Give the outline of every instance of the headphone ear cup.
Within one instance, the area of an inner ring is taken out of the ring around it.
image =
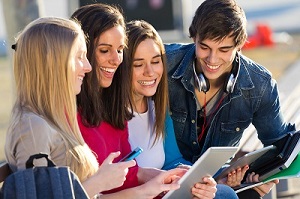
[[[205,77],[204,73],[200,73],[198,77],[199,83],[199,89],[200,93],[201,91],[205,93],[210,89],[210,87],[209,80]]]
[[[235,83],[235,79],[233,74],[231,72],[228,76],[227,80],[225,81],[224,88],[224,92],[226,93],[230,93],[234,90],[233,89]]]
[[[232,69],[225,82],[224,87],[224,92],[228,93],[232,93],[239,73],[240,67],[240,57],[239,53],[237,53],[235,58],[232,64],[233,64],[233,65]]]

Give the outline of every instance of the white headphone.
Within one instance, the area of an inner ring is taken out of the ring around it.
[[[228,93],[232,93],[238,76],[240,67],[240,57],[239,53],[236,53],[236,56],[232,64],[232,69],[227,78],[226,79],[224,86],[224,92]],[[206,93],[210,88],[209,80],[206,78],[203,72],[202,72],[198,75],[199,76],[195,75],[195,85],[198,89],[201,93],[202,92]],[[194,73],[196,74],[195,70],[195,66],[194,69]]]

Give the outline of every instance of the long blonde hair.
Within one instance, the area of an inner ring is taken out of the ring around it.
[[[73,21],[65,19],[53,17],[46,17],[37,19],[26,26],[16,39],[16,51],[14,54],[14,71],[16,86],[16,101],[13,109],[9,132],[13,132],[14,126],[18,123],[25,108],[41,116],[45,119],[53,126],[57,128],[65,142],[66,146],[67,165],[76,173],[81,180],[85,180],[89,176],[95,173],[98,167],[98,164],[95,156],[85,143],[79,129],[76,115],[77,111],[76,106],[76,99],[74,91],[74,70],[75,65],[74,61],[75,53],[74,45],[81,37],[85,40],[84,35],[79,25]]]

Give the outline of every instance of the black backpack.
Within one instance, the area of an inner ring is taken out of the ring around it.
[[[1,199],[68,199],[88,199],[88,196],[82,186],[77,176],[67,167],[58,167],[49,159],[47,154],[40,153],[35,155],[30,156],[26,163],[26,170],[20,170],[9,175],[5,180],[2,187],[1,192]],[[47,167],[34,167],[33,162],[34,159],[38,159],[40,158],[46,158],[48,165]]]

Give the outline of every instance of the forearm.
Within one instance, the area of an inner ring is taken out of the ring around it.
[[[86,180],[83,183],[82,181],[82,185],[84,188],[90,199],[91,198],[92,198],[97,194],[103,191],[105,191],[104,183],[103,185],[101,182],[102,181],[98,179],[94,176],[92,176]]]
[[[148,197],[146,197],[145,189],[143,189],[143,185],[139,186],[132,188],[125,189],[121,191],[109,194],[107,194],[101,195],[100,199],[120,199],[118,198],[127,199],[137,198],[142,199],[148,199]]]
[[[163,172],[162,170],[154,168],[145,168],[139,167],[137,175],[139,183],[142,184],[146,182],[147,182],[152,179],[158,175],[162,172]]]

